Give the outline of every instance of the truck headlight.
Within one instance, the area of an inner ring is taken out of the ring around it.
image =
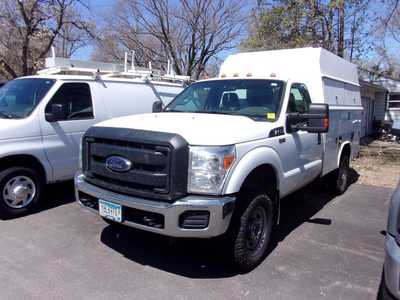
[[[83,156],[82,152],[83,146],[82,147],[83,143],[83,136],[80,141],[79,148],[79,169],[82,170],[83,168],[82,156]]]
[[[188,179],[188,192],[191,193],[220,194],[227,174],[230,168],[233,164],[235,160],[235,146],[219,146],[215,147],[191,146],[190,149]]]

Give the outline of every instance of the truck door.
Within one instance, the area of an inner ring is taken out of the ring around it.
[[[282,151],[281,154],[288,157],[283,157],[283,165],[286,179],[292,191],[303,186],[310,182],[320,175],[322,168],[323,142],[321,141],[322,137],[320,134],[313,133],[309,133],[303,130],[293,131],[292,133],[287,127],[286,142],[282,145],[286,151]],[[306,113],[311,102],[311,100],[307,89],[304,84],[296,83],[291,85],[287,113]]]
[[[93,106],[91,89],[88,83],[80,82],[68,82],[62,84],[58,90],[47,104],[43,113],[40,118],[44,146],[47,157],[53,169],[53,176],[54,180],[70,179],[78,169],[79,165],[79,147],[82,135],[89,127],[95,123],[95,119]],[[50,121],[46,118],[46,114],[51,113],[53,105],[57,105],[62,108],[62,117],[56,121]]]

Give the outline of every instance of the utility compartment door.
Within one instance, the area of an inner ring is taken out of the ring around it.
[[[358,146],[361,133],[361,116],[362,110],[359,87],[353,85],[328,78],[323,78],[325,103],[329,104],[330,112],[330,127],[328,133],[324,134],[324,150],[323,171],[323,175],[327,174],[337,168],[343,144],[350,141],[353,156],[358,152]]]

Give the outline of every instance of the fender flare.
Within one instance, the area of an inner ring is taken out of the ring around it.
[[[0,161],[1,163],[5,163],[6,165],[11,164],[11,166],[14,164],[18,166],[26,166],[30,164],[32,164],[36,165],[42,170],[39,170],[43,173],[44,177],[45,183],[49,183],[49,179],[51,178],[52,174],[52,169],[49,164],[46,164],[49,162],[41,160],[37,155],[33,154],[18,154],[14,153],[16,154],[11,154],[2,156],[0,157]],[[26,162],[26,160],[30,161],[31,162]]]
[[[348,141],[343,142],[340,146],[340,148],[338,152],[337,162],[336,167],[339,167],[340,163],[341,156],[344,148],[347,145],[349,145],[350,149],[350,159],[351,157],[351,151],[352,153],[351,143]]]
[[[233,194],[239,192],[245,180],[252,171],[258,167],[264,165],[270,165],[274,169],[277,181],[277,187],[279,191],[281,190],[280,186],[281,186],[283,179],[283,170],[280,158],[277,152],[271,148],[267,147],[258,147],[248,152],[236,163],[234,167],[231,171],[224,185],[223,194]]]

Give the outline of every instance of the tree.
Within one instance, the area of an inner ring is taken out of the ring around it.
[[[122,52],[129,50],[134,50],[136,54],[136,63],[143,64],[148,61],[152,61],[153,65],[164,70],[168,60],[171,60],[174,71],[179,74],[192,76],[194,79],[198,79],[204,71],[208,63],[222,52],[232,49],[236,46],[243,28],[244,20],[242,13],[243,0],[179,0],[175,1],[161,0],[119,0],[116,5],[113,12],[113,17],[108,19],[102,31],[103,33],[98,41],[95,58],[122,58]]]
[[[364,68],[371,69],[377,74],[384,76],[400,79],[400,56],[397,48],[400,46],[400,0],[385,0],[380,3],[380,9],[376,11],[376,15],[374,17],[374,25],[370,34],[373,38],[373,49],[370,56],[362,62]]]
[[[0,3],[0,31],[2,34],[0,37],[0,74],[8,78],[13,78],[33,74],[40,66],[52,46],[58,46],[62,40],[69,43],[77,41],[71,39],[71,32],[80,32],[80,36],[74,35],[77,40],[90,33],[91,25],[84,21],[78,10],[84,8],[84,2],[81,0],[2,0]],[[63,54],[71,54],[71,48]]]
[[[342,57],[347,56],[350,61],[360,56],[368,44],[358,42],[362,39],[366,41],[368,27],[365,23],[368,18],[368,12],[369,0],[332,0],[328,1],[318,0],[278,0],[270,2],[260,1],[257,9],[253,12],[254,20],[250,27],[250,36],[242,43],[241,47],[247,49],[269,49],[290,48],[310,46],[315,46],[322,47],[331,51]]]

